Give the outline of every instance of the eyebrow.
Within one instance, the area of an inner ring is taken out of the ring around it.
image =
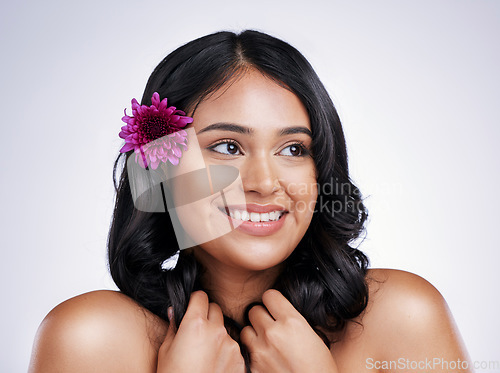
[[[302,133],[307,135],[312,138],[312,133],[308,128],[300,126],[295,126],[293,127],[288,127],[281,130],[280,131],[280,136],[288,135],[293,134]]]
[[[206,126],[197,133],[200,134],[208,131],[217,130],[227,131],[245,134],[250,134],[254,131],[253,130],[247,127],[236,124],[230,123],[220,122],[222,123],[216,123]]]
[[[197,133],[200,134],[209,131],[217,130],[234,132],[244,134],[253,134],[253,129],[240,125],[232,123],[221,122],[217,123],[211,124],[205,127]],[[307,135],[312,138],[312,133],[307,127],[299,126],[290,127],[284,128],[279,131],[279,136],[302,133]]]

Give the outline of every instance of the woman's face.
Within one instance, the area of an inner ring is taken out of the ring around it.
[[[195,119],[192,124],[206,165],[224,165],[237,167],[241,178],[240,191],[228,189],[226,193],[228,211],[214,205],[203,215],[181,220],[184,229],[195,234],[205,229],[210,230],[210,221],[221,219],[228,220],[235,228],[228,233],[194,248],[196,257],[207,265],[219,262],[233,267],[251,270],[261,270],[273,267],[282,262],[291,254],[305,233],[311,221],[317,197],[316,175],[314,162],[310,153],[312,139],[310,122],[306,109],[295,95],[255,70],[249,70],[240,78],[221,88],[200,104],[193,113],[187,113]],[[238,192],[245,197],[243,203],[234,204],[230,194]]]

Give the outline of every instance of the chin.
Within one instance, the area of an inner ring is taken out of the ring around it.
[[[231,267],[249,271],[263,271],[275,267],[283,262],[293,251],[294,246],[291,248],[287,246],[285,247],[267,242],[254,239],[250,243],[236,239],[234,240],[227,237],[222,237],[205,244],[197,248],[198,253],[204,252],[206,254],[201,257],[211,257],[211,261],[215,260],[221,264],[225,264]]]
[[[263,255],[257,256],[258,255],[250,257],[245,256],[236,258],[235,263],[239,268],[250,271],[264,271],[275,267],[283,263],[288,256],[281,256],[277,257],[276,255]]]

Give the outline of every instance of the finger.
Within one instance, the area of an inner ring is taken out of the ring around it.
[[[164,345],[169,346],[173,340],[175,336],[175,323],[173,317],[173,312],[172,314],[172,318],[170,315],[172,307],[169,307],[169,312],[168,310],[169,316],[169,326],[168,324],[167,332],[165,338],[163,342]]]
[[[209,303],[208,316],[208,321],[213,322],[218,325],[222,325],[224,324],[224,320],[222,311],[219,305],[215,303]]]
[[[191,295],[186,312],[184,318],[190,319],[200,317],[206,320],[208,316],[209,301],[206,293],[202,291],[194,291]]]
[[[260,305],[255,305],[257,306],[252,307],[248,313],[249,320],[257,335],[261,335],[265,329],[269,328],[275,321],[270,314],[264,307]]]
[[[300,314],[288,300],[277,290],[273,289],[268,289],[262,296],[262,301],[270,314],[275,320],[289,316],[293,315]]]
[[[251,351],[255,340],[257,339],[257,335],[255,329],[251,326],[245,326],[240,333],[240,339],[242,343],[246,345],[249,349]]]

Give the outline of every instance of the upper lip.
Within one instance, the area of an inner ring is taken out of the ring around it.
[[[282,211],[286,212],[287,210],[282,206],[271,204],[266,205],[252,204],[244,204],[240,205],[231,205],[227,206],[230,211],[233,210],[245,210],[250,213],[254,212],[257,213],[268,213],[274,211]]]

